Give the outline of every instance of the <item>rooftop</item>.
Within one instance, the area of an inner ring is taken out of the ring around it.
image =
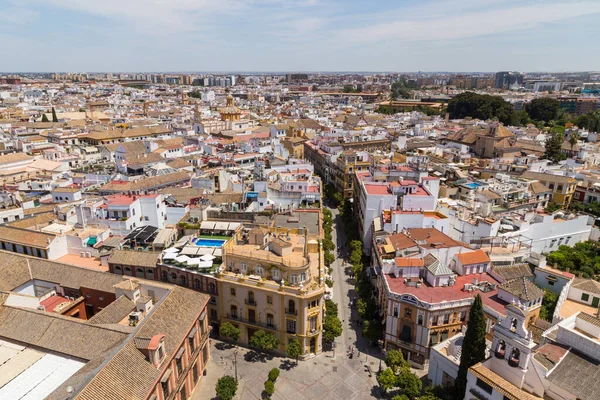
[[[422,282],[421,286],[417,287],[409,283],[405,283],[403,278],[397,278],[388,274],[384,275],[390,289],[393,293],[400,294],[409,294],[426,303],[434,304],[468,299],[474,298],[478,293],[481,297],[484,305],[489,307],[503,315],[505,312],[505,307],[508,303],[498,298],[496,289],[485,292],[474,290],[471,292],[463,291],[464,284],[473,284],[475,277],[479,283],[486,282],[497,286],[500,283],[486,273],[461,276],[457,276],[455,286],[435,287],[431,286],[426,282]]]

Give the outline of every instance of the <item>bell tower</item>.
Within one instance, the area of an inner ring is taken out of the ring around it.
[[[488,367],[494,372],[521,389],[527,390],[531,388],[523,388],[525,377],[528,371],[530,365],[533,349],[535,345],[533,340],[531,331],[527,330],[526,324],[529,317],[529,310],[525,304],[514,302],[506,306],[506,318],[498,321],[494,327],[494,331],[492,341],[492,350],[493,354]]]

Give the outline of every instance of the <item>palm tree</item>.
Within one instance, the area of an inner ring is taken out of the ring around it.
[[[579,138],[579,137],[578,133],[574,132],[570,135],[569,141],[571,149],[572,152],[574,147],[578,142]]]

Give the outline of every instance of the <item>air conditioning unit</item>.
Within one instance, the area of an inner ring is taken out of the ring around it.
[[[138,311],[134,311],[129,314],[129,326],[137,326],[137,325],[142,318],[142,312]]]

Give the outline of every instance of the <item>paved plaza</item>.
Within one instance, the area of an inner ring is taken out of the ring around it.
[[[273,368],[281,368],[281,373],[275,384],[275,393],[271,398],[275,400],[336,399],[351,400],[379,398],[376,380],[376,373],[379,367],[379,360],[361,353],[360,360],[356,355],[350,360],[344,350],[336,352],[335,360],[331,351],[306,361],[302,361],[296,366],[294,360],[281,357],[263,357],[251,350],[239,347],[237,358],[237,371],[239,383],[236,399],[249,400],[260,399],[269,370]],[[211,351],[211,359],[207,371],[207,375],[203,377],[193,395],[193,400],[208,400],[216,397],[215,389],[216,381],[223,375],[235,376],[233,361],[233,349],[223,349],[222,343],[217,340],[212,340]],[[373,372],[371,378],[365,367],[365,357]]]

